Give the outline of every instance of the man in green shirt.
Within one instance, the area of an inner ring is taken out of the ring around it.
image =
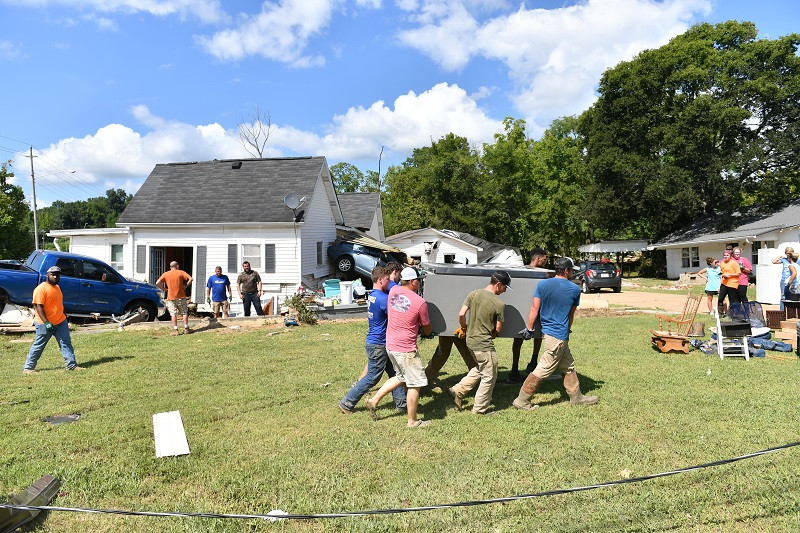
[[[467,346],[473,353],[477,363],[460,382],[449,390],[458,409],[462,407],[463,396],[478,385],[472,412],[476,414],[487,414],[497,377],[498,358],[493,339],[501,332],[504,320],[504,303],[498,296],[510,288],[511,278],[506,271],[497,271],[490,277],[490,283],[483,289],[476,290],[468,294],[459,312],[460,330],[456,331],[458,336],[465,333]],[[469,313],[469,324],[466,320]]]

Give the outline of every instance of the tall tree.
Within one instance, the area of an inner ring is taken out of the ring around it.
[[[360,191],[364,181],[364,175],[356,166],[346,162],[340,162],[330,166],[330,172],[334,187],[337,193],[350,193]]]
[[[581,116],[579,130],[586,139],[589,170],[594,180],[588,191],[586,209],[589,224],[615,234],[635,228],[646,236],[661,237],[700,215],[740,206],[756,197],[773,198],[765,181],[770,175],[785,180],[789,188],[796,191],[798,162],[795,156],[798,144],[797,114],[800,97],[800,58],[796,55],[800,36],[794,34],[774,41],[758,40],[755,25],[731,21],[717,25],[699,24],[657,50],[650,50],[605,72],[600,82],[598,102]]]
[[[11,161],[0,163],[0,258],[7,259],[23,259],[34,249],[34,240],[32,228],[30,221],[31,211],[24,198],[24,194],[21,187],[9,183],[9,179],[15,175],[7,169],[11,166]]]
[[[383,207],[386,218],[386,231],[389,235],[400,232],[429,226],[464,231],[481,237],[484,233],[480,223],[481,217],[476,191],[480,178],[477,152],[471,148],[466,138],[449,133],[430,146],[414,149],[411,156],[399,166],[391,166],[384,175],[385,192],[383,200]]]

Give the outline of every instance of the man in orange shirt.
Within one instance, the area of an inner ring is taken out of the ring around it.
[[[184,271],[179,269],[177,261],[170,262],[170,270],[165,273],[156,281],[156,285],[167,291],[166,305],[170,313],[173,329],[172,336],[178,335],[177,316],[182,314],[184,325],[184,333],[190,333],[188,322],[189,322],[187,300],[185,291],[185,287],[192,282],[192,277]]]
[[[35,367],[37,362],[51,337],[55,336],[59,344],[66,366],[67,370],[84,370],[77,365],[71,341],[68,322],[64,313],[63,295],[58,285],[61,275],[61,269],[57,266],[52,266],[47,270],[46,281],[38,285],[33,293],[33,304],[36,314],[36,337],[29,351],[23,370],[23,374],[32,374],[36,373]]]
[[[741,269],[738,262],[732,259],[732,250],[726,249],[723,254],[723,259],[719,264],[721,275],[721,284],[718,297],[718,312],[720,316],[724,316],[724,300],[727,295],[729,302],[729,309],[732,304],[741,302],[738,295],[739,278],[741,274]]]

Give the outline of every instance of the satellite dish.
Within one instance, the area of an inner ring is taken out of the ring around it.
[[[285,205],[290,209],[295,210],[300,204],[300,200],[297,195],[293,194],[294,193],[290,193],[284,196],[284,201]]]

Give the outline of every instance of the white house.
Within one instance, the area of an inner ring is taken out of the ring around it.
[[[326,249],[336,239],[336,225],[344,223],[325,157],[298,157],[292,158],[217,160],[203,162],[158,164],[118,219],[117,227],[100,230],[63,230],[49,232],[52,237],[72,236],[70,251],[104,259],[118,268],[126,277],[154,282],[174,260],[196,280],[191,288],[190,300],[198,303],[200,311],[210,311],[205,304],[206,281],[218,265],[232,280],[234,298],[233,312],[242,307],[235,290],[236,278],[245,259],[261,275],[264,294],[262,302],[273,296],[293,294],[301,283],[315,289],[330,272]],[[290,194],[294,194],[301,204],[293,210],[283,200]]]
[[[701,218],[651,245],[649,249],[662,249],[666,251],[667,277],[673,279],[686,272],[696,272],[706,266],[705,257],[721,258],[726,245],[741,248],[743,253],[754,266],[756,279],[763,281],[769,277],[769,285],[778,285],[774,280],[776,268],[770,260],[781,252],[777,249],[788,243],[800,241],[800,200],[778,206],[752,206],[732,212]],[[776,296],[771,295],[758,300],[773,304]]]
[[[523,261],[519,250],[515,247],[492,243],[466,233],[443,229],[427,228],[407,231],[386,238],[386,243],[401,249],[411,258],[422,262],[439,263],[450,263],[473,264],[490,262],[509,265],[522,265]]]

